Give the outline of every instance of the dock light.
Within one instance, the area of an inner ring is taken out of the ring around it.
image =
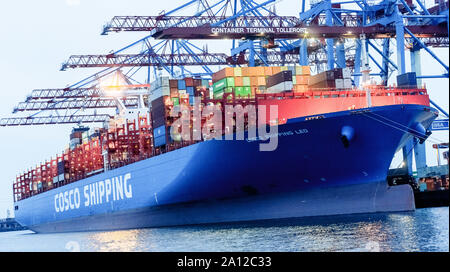
[[[99,84],[98,85],[99,87],[105,94],[110,95],[115,97],[119,96],[123,96],[124,86],[129,85],[129,84],[126,79],[122,72],[119,70],[107,76],[103,77],[98,80]]]

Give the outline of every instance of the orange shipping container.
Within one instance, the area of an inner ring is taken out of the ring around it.
[[[254,67],[255,69],[256,76],[264,76],[265,74],[265,67]]]
[[[294,85],[294,92],[297,93],[302,93],[308,91],[308,86],[306,85]]]
[[[251,77],[250,78],[250,84],[252,87],[257,86],[258,86],[258,77],[253,76]]]
[[[234,75],[234,68],[230,67],[229,67],[221,70],[216,73],[213,74],[212,80],[214,83],[226,77],[233,77]]]
[[[250,68],[252,67],[242,67],[241,69],[241,73],[243,77],[249,77],[250,75]]]
[[[257,67],[249,67],[248,70],[249,76],[253,77],[257,76],[257,72],[255,68]]]
[[[235,84],[235,86],[238,87],[242,87],[243,85],[243,78],[241,77],[236,77],[234,78]]]
[[[272,68],[272,75],[274,75],[281,72],[281,67],[277,66],[273,67]]]
[[[248,67],[249,76],[264,76],[264,67]]]
[[[256,85],[261,86],[265,86],[266,84],[266,80],[264,76],[260,76],[257,78],[258,82],[257,80],[258,84]]]
[[[272,67],[268,66],[270,67],[264,67],[264,72],[265,76],[269,76],[273,75],[272,72]]]
[[[302,66],[302,74],[305,75],[310,75],[310,67],[308,66]]]
[[[296,78],[296,84],[299,85],[308,85],[309,83],[309,76],[307,75],[297,75]]]

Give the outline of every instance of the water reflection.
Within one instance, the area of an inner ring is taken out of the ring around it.
[[[120,230],[122,231],[117,231],[101,232],[91,233],[87,238],[90,244],[89,249],[102,252],[111,251],[130,252],[139,251],[139,238],[140,230]]]
[[[442,208],[419,209],[414,212],[350,215],[293,219],[274,220],[262,222],[163,228],[98,232],[89,232],[57,234],[28,234],[0,233],[0,251],[64,251],[77,248],[72,245],[77,245],[81,251],[112,251],[116,252],[145,251],[189,251],[193,252],[210,251],[314,251],[449,251],[449,210],[447,206]]]

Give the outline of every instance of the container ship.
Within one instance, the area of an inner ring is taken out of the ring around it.
[[[410,185],[389,186],[386,180],[389,167],[394,155],[412,136],[424,141],[430,134],[428,128],[437,116],[437,111],[430,107],[427,91],[412,80],[407,80],[398,86],[390,87],[366,84],[363,89],[353,88],[349,69],[336,69],[311,76],[309,66],[258,67],[226,68],[214,74],[211,80],[196,78],[171,79],[162,76],[150,84],[147,107],[126,112],[137,116],[119,115],[99,128],[78,127],[73,129],[69,147],[60,155],[18,176],[13,185],[16,221],[36,232],[92,231],[247,221],[331,215],[415,210],[414,195]],[[185,113],[190,117],[185,125],[190,129],[181,136],[180,116]],[[182,106],[186,111],[170,114],[173,110]],[[238,120],[245,121],[242,130],[237,127]],[[208,107],[216,110],[204,113]],[[194,112],[203,109],[201,115]]]

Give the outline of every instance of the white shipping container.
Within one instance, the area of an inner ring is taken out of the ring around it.
[[[170,87],[168,86],[162,86],[164,87],[160,87],[151,91],[150,94],[149,98],[149,102],[151,102],[162,96],[169,96],[170,94]]]
[[[344,87],[344,79],[335,79],[335,83],[336,89],[343,89]]]
[[[61,174],[55,177],[53,177],[53,183],[58,183],[56,182],[64,181],[64,174],[65,173]]]
[[[345,68],[343,68],[342,72],[343,74],[343,78],[346,79],[350,79],[351,77],[351,69],[347,67]]]
[[[162,87],[169,87],[169,77],[161,77],[150,83],[150,91],[152,91],[158,89]]]
[[[271,87],[267,88],[266,92],[264,93],[279,93],[285,91],[292,91],[293,87],[293,85],[292,81],[285,81]]]
[[[345,79],[344,80],[344,88],[347,89],[351,89],[352,87],[352,80],[347,78]]]

